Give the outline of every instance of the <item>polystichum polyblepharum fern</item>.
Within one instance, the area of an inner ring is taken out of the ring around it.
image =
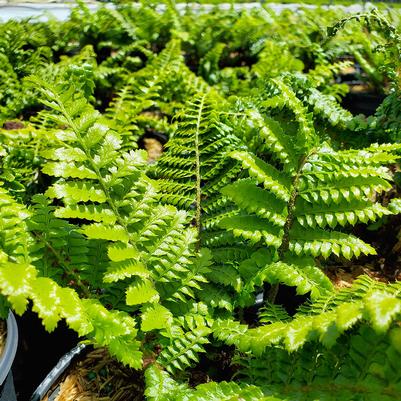
[[[388,103],[397,107],[398,31],[374,11],[359,17],[367,25],[362,34],[355,17],[339,20],[340,10],[269,13],[264,9],[238,13],[234,8],[195,14],[188,8],[183,14],[169,0],[164,9],[148,4],[101,7],[94,14],[80,1],[67,22],[18,22],[0,24],[0,119],[5,128],[0,130],[0,225],[0,312],[5,316],[10,305],[18,314],[32,306],[50,332],[61,319],[91,343],[107,348],[120,362],[145,371],[146,399],[153,401],[265,400],[396,400],[400,389],[400,284],[384,284],[362,275],[347,289],[337,290],[324,270],[353,269],[344,261],[374,255],[375,249],[364,240],[366,224],[382,225],[401,209],[393,181],[401,145],[371,143],[376,134],[382,143],[399,135],[386,114]],[[388,76],[393,91],[374,118],[355,117],[338,103],[349,88],[340,81],[344,70],[357,67],[347,51],[366,69],[363,79],[385,94]],[[145,137],[168,138],[161,159],[150,165],[142,147]],[[300,308],[291,304],[300,298],[282,296],[287,286],[303,296]],[[387,63],[380,71],[372,67],[383,60]],[[385,122],[380,132],[375,125]]]
[[[371,201],[376,195],[391,187],[391,176],[384,165],[395,162],[398,158],[399,145],[374,145],[361,150],[335,150],[327,143],[322,141],[316,133],[310,117],[292,91],[282,82],[274,81],[279,93],[263,102],[260,110],[247,113],[259,124],[265,160],[248,151],[232,151],[230,156],[240,161],[250,177],[236,182],[222,189],[223,193],[234,201],[240,209],[238,215],[226,217],[220,222],[220,226],[253,243],[263,244],[274,251],[266,251],[253,261],[259,268],[253,280],[248,276],[248,285],[259,285],[265,280],[273,284],[280,282],[297,286],[300,293],[312,292],[312,297],[325,290],[330,290],[330,284],[318,267],[314,267],[313,258],[320,257],[326,259],[332,255],[349,259],[354,256],[374,254],[375,250],[369,245],[351,234],[339,231],[338,228],[376,220],[379,217],[393,213],[392,209]],[[276,116],[277,110],[292,114],[295,126],[282,126],[279,122],[280,115]],[[253,263],[252,259],[243,263]]]

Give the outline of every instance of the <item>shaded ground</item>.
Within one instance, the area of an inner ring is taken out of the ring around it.
[[[401,229],[401,215],[395,215],[384,219],[383,224],[376,228],[374,225],[356,227],[355,232],[357,236],[374,247],[377,251],[377,255],[366,256],[350,261],[341,261],[340,263],[330,265],[325,271],[336,287],[345,287],[350,286],[354,279],[360,275],[365,274],[377,280],[384,282],[393,282],[401,279],[401,241],[400,237]]]

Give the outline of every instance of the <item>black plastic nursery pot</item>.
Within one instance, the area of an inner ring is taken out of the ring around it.
[[[57,385],[59,379],[67,370],[74,360],[80,356],[86,351],[88,347],[84,344],[79,344],[70,351],[60,358],[58,362],[53,368],[47,375],[31,396],[30,401],[40,401],[47,396],[49,400],[54,400],[57,396],[59,391],[59,387]]]
[[[17,401],[13,378],[11,368],[13,364],[17,349],[18,343],[18,329],[16,321],[14,315],[10,311],[7,321],[7,334],[5,347],[2,354],[0,356],[0,401]]]
[[[66,353],[50,371],[31,396],[30,401],[53,401],[58,399],[91,400],[132,401],[144,401],[144,378],[143,371],[137,371],[119,362],[103,347],[94,347],[90,345],[79,344],[70,351]]]

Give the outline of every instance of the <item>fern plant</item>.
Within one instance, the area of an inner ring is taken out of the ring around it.
[[[320,399],[335,400],[346,399],[355,400],[359,399],[368,400],[378,399],[389,400],[396,399],[400,381],[400,372],[396,365],[396,361],[399,357],[399,329],[396,323],[399,315],[399,284],[387,285],[375,281],[365,276],[355,281],[352,287],[322,296],[302,306],[292,319],[283,312],[270,313],[269,323],[256,328],[251,328],[228,321],[217,321],[214,332],[217,337],[237,346],[243,352],[237,356],[235,362],[241,366],[240,374],[246,383],[261,386],[266,394],[270,394],[281,399]]]
[[[111,352],[126,363],[136,367],[140,366],[141,353],[139,349],[140,342],[136,340],[135,320],[123,312],[109,311],[95,299],[82,300],[73,289],[60,286],[53,280],[41,275],[33,264],[35,259],[33,255],[36,247],[35,242],[29,233],[26,221],[30,214],[25,207],[17,203],[2,188],[1,193],[1,209],[3,233],[1,247],[0,285],[2,296],[1,308],[3,315],[9,302],[15,311],[21,314],[26,310],[29,300],[33,300],[33,309],[41,318],[45,327],[50,331],[54,329],[60,319],[65,319],[69,326],[75,330],[81,335],[86,335],[97,343],[110,347]]]
[[[121,149],[122,142],[118,134],[109,127],[108,123],[72,85],[66,92],[64,84],[58,88],[36,78],[31,81],[43,95],[42,100],[49,108],[47,119],[64,128],[56,134],[58,142],[42,152],[45,161],[43,173],[57,178],[43,196],[35,197],[34,215],[28,222],[28,227],[36,243],[35,252],[31,251],[32,263],[42,275],[59,283],[72,285],[82,297],[97,302],[94,307],[99,308],[101,304],[136,315],[142,310],[140,339],[148,331],[161,330],[166,348],[160,355],[160,362],[170,369],[184,366],[191,361],[197,361],[196,352],[203,352],[202,341],[207,344],[210,331],[210,323],[190,323],[193,312],[189,309],[183,321],[175,312],[195,297],[194,293],[206,279],[210,257],[207,250],[195,249],[196,233],[194,229],[185,225],[187,218],[185,212],[178,211],[172,206],[157,205],[157,185],[144,174],[146,163],[143,151],[125,151]],[[124,362],[138,368],[141,363],[139,351],[132,354],[130,350],[139,343],[132,336],[136,331],[133,318],[129,343],[116,346],[121,340],[111,333],[108,340],[94,338],[100,344],[108,344],[112,353]],[[181,344],[176,342],[181,335],[187,339]],[[52,199],[58,199],[56,208],[49,203]],[[147,341],[148,352],[151,352],[152,343]],[[68,223],[65,219],[72,220],[75,224]],[[165,318],[158,322],[161,314]],[[4,282],[4,289],[10,283]]]
[[[241,250],[239,244],[231,234],[219,227],[219,221],[236,212],[236,205],[219,191],[228,183],[235,181],[239,176],[240,164],[227,156],[231,150],[245,147],[228,123],[226,116],[228,112],[221,112],[223,99],[210,88],[196,94],[184,107],[178,117],[176,133],[167,144],[164,153],[152,170],[152,174],[157,178],[158,185],[161,190],[160,200],[186,209],[192,218],[191,223],[197,230],[197,248],[206,246],[211,250],[214,263],[206,276],[209,282],[203,285],[197,296],[211,307],[232,311],[234,294],[242,285],[241,280],[233,266],[237,264],[234,258],[244,259],[252,253],[247,249]]]
[[[400,284],[384,284],[362,275],[347,289],[337,290],[324,270],[333,261],[342,266],[355,257],[375,254],[375,249],[357,235],[363,225],[400,212],[400,201],[393,198],[393,171],[399,160],[400,144],[386,143],[388,131],[395,137],[397,90],[383,105],[375,118],[354,117],[339,105],[347,89],[334,79],[349,63],[337,60],[346,51],[358,51],[370,66],[385,59],[386,67],[367,76],[370,83],[387,76],[397,83],[398,31],[376,12],[339,19],[334,10],[273,13],[266,8],[240,13],[234,9],[184,12],[170,0],[162,8],[151,2],[100,7],[94,14],[80,1],[67,22],[0,24],[0,59],[0,121],[19,118],[0,132],[0,312],[3,317],[9,307],[22,314],[30,305],[50,332],[62,318],[87,342],[106,347],[120,362],[145,372],[145,398],[151,401],[239,400],[243,401],[396,400],[400,389]],[[155,130],[169,138],[160,160],[150,165],[137,140]],[[375,54],[363,35],[349,35],[361,29],[349,19],[365,21],[381,53]],[[285,285],[304,296],[294,315],[289,307],[292,297],[281,304]],[[380,144],[362,144],[360,133],[380,134]],[[380,131],[375,126],[378,121],[391,124]]]
[[[108,117],[113,123],[113,128],[121,134],[124,144],[128,148],[136,147],[139,137],[143,135],[148,131],[153,129],[169,136],[173,130],[172,124],[168,121],[176,111],[182,108],[182,102],[199,87],[203,86],[203,82],[190,72],[184,63],[181,51],[181,42],[177,39],[172,39],[158,55],[151,58],[145,67],[138,71],[128,75],[123,86],[109,105],[107,112]]]
[[[332,255],[349,259],[356,256],[376,253],[372,247],[353,235],[339,231],[338,228],[372,221],[381,216],[393,213],[391,208],[372,202],[372,196],[390,188],[391,176],[383,165],[397,161],[398,145],[374,145],[362,150],[335,150],[319,138],[315,131],[310,117],[292,90],[281,81],[275,80],[277,95],[262,102],[263,111],[250,113],[260,128],[263,159],[247,151],[233,151],[230,156],[240,161],[250,178],[243,179],[223,188],[222,192],[241,208],[237,215],[225,217],[219,225],[252,244],[256,243],[269,247],[265,250],[259,250],[250,261],[244,262],[243,268],[250,286],[267,280],[274,285],[279,282],[297,286],[301,294],[318,289],[316,294],[325,289],[330,290],[330,285],[320,268],[315,265],[314,258],[319,257],[325,259]],[[281,109],[285,113],[290,112],[295,123],[279,125]],[[257,265],[255,280],[250,265]]]

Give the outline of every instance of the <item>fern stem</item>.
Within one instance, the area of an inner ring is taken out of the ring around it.
[[[87,148],[81,136],[80,131],[71,118],[61,101],[58,101],[60,109],[64,115],[68,123],[76,135],[82,148],[84,151],[93,170],[96,174],[100,185],[106,196],[107,202],[113,211],[116,217],[117,221],[124,229],[130,238],[130,235],[127,227],[124,221],[121,217],[119,212],[110,194],[107,186],[95,162],[94,162],[90,152]],[[138,249],[134,242],[130,242],[134,249]]]
[[[281,261],[284,257],[285,253],[288,251],[290,239],[290,232],[293,222],[295,205],[298,194],[299,194],[298,189],[299,180],[302,173],[303,168],[309,156],[314,153],[314,150],[311,154],[302,156],[300,160],[298,168],[296,173],[293,178],[292,183],[292,191],[289,200],[287,204],[287,217],[283,229],[283,235],[281,244],[278,250],[278,254]],[[278,294],[279,284],[274,284],[270,289],[268,295],[268,301],[273,304]]]
[[[274,303],[278,293],[279,288],[279,284],[275,284],[273,285],[272,285],[268,293],[268,297],[267,298],[268,302],[273,304]]]
[[[201,244],[201,198],[201,182],[200,163],[199,140],[199,136],[200,126],[204,102],[206,95],[201,98],[201,102],[199,107],[196,125],[195,140],[195,163],[196,185],[196,205],[195,224],[198,234],[198,239],[196,245],[196,251],[199,251]]]

